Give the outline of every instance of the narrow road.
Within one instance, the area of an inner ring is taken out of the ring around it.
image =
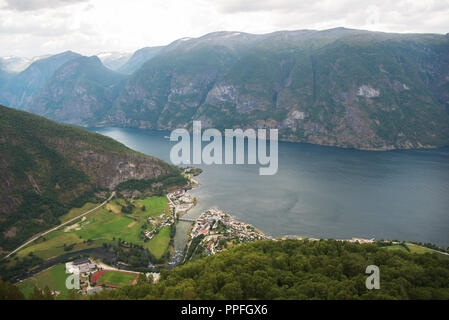
[[[103,202],[103,203],[92,209],[91,209],[84,213],[61,224],[51,229],[37,235],[32,238],[14,250],[4,257],[5,259],[7,258],[21,249],[31,243],[43,236],[47,235],[49,233],[57,230],[62,227],[75,221],[80,218],[81,218],[90,213],[96,210],[104,205],[112,199],[115,195],[115,190],[108,199]]]
[[[168,194],[167,193],[166,197],[171,205],[174,207],[177,207],[175,205],[170,198]]]

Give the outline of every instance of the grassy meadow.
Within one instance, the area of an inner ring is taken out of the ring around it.
[[[148,242],[148,250],[158,259],[162,257],[165,252],[169,249],[170,237],[170,228],[169,226],[165,226],[151,239],[152,240]]]
[[[44,259],[55,257],[65,253],[77,251],[101,246],[104,243],[111,243],[119,239],[131,243],[141,245],[151,251],[156,257],[160,256],[167,250],[170,239],[168,227],[164,227],[154,238],[149,241],[145,242],[141,234],[143,230],[143,225],[148,223],[148,216],[155,225],[169,213],[168,200],[164,197],[150,197],[145,199],[131,200],[131,203],[134,207],[131,213],[122,213],[122,207],[128,205],[124,199],[115,199],[103,207],[98,209],[79,220],[47,235],[21,250],[17,254],[18,257],[23,257],[31,253]],[[81,208],[73,209],[65,215],[61,217],[60,221],[66,221],[96,206],[98,204],[88,203]],[[150,231],[155,227],[149,222],[147,227]]]
[[[39,273],[36,275],[25,280],[18,284],[19,289],[27,299],[33,291],[35,286],[43,289],[47,286],[52,291],[59,291],[60,295],[57,296],[57,298],[66,298],[68,293],[68,289],[66,288],[65,283],[68,274],[65,273],[65,264],[59,264]]]

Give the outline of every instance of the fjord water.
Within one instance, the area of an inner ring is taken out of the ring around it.
[[[199,199],[198,205],[188,213],[188,217],[196,217],[204,210],[211,207],[217,207],[273,236],[288,235],[300,235],[319,238],[347,239],[355,237],[408,240],[434,243],[449,247],[449,148],[429,150],[418,150],[375,152],[335,148],[305,144],[279,142],[279,172],[272,176],[259,176],[258,165],[200,165],[204,172],[197,178],[202,185],[190,192]],[[170,162],[170,149],[175,143],[167,140],[168,132],[117,128],[96,128],[97,132],[111,137],[138,151]],[[175,246],[179,251],[184,247],[188,222],[178,223]]]

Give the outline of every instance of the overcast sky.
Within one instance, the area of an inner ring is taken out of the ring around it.
[[[313,1],[286,0],[125,0],[0,0],[0,56],[15,55],[29,57],[70,50],[89,55],[107,51],[132,52],[141,47],[167,44],[181,37],[197,37],[207,33],[221,30],[263,33],[281,30],[312,29],[326,29],[340,26],[370,30],[396,32],[441,33],[449,33],[449,0],[321,0]]]

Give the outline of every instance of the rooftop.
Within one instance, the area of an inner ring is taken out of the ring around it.
[[[90,258],[79,258],[81,259],[77,259],[73,261],[73,265],[79,265],[89,263],[91,263],[89,259]]]

